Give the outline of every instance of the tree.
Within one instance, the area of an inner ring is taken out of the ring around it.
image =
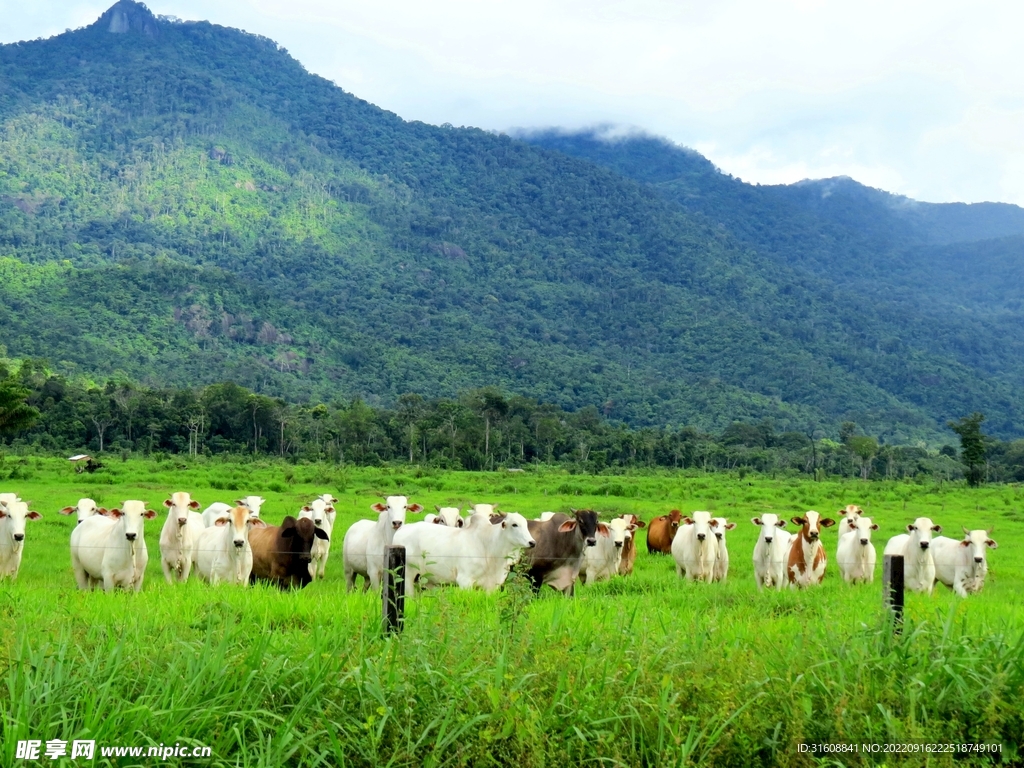
[[[866,436],[852,436],[848,439],[847,444],[852,452],[860,459],[861,465],[861,478],[867,481],[871,466],[871,461],[878,452],[878,442],[874,437]]]
[[[984,470],[986,455],[984,436],[981,431],[980,426],[985,417],[980,412],[975,412],[971,415],[960,419],[956,422],[949,422],[948,426],[959,436],[961,445],[961,462],[965,466],[967,479],[969,487],[979,487],[984,478]]]
[[[408,458],[410,465],[414,459],[415,430],[416,424],[422,418],[424,409],[424,400],[419,394],[411,393],[405,393],[398,398],[398,420],[404,427],[408,427],[409,438],[408,443]]]
[[[32,426],[40,415],[39,411],[25,402],[30,393],[28,389],[20,386],[15,382],[9,380],[0,382],[0,433],[11,433],[27,429]]]

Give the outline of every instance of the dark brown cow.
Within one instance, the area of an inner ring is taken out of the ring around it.
[[[682,520],[682,513],[678,510],[672,510],[669,515],[663,515],[652,520],[648,527],[647,534],[647,547],[650,554],[658,553],[671,554],[673,540]]]
[[[293,587],[303,587],[312,580],[309,571],[312,544],[315,538],[330,540],[328,535],[322,528],[317,528],[310,518],[297,519],[288,515],[279,526],[267,526],[249,531],[249,541],[253,554],[253,566],[250,578],[251,583],[259,579],[275,583],[282,589]]]
[[[637,553],[635,534],[630,536],[624,541],[618,572],[621,575],[628,575],[632,574]],[[620,517],[637,528],[643,528],[647,525],[634,514],[623,514]]]
[[[813,510],[808,512],[802,517],[792,517],[791,522],[800,528],[792,541],[787,564],[787,575],[789,583],[801,587],[822,583],[827,563],[826,552],[820,541],[820,528],[836,525],[832,518],[821,518],[819,513]]]
[[[535,591],[539,591],[543,584],[547,584],[566,595],[571,597],[583,562],[585,547],[596,546],[598,532],[606,534],[608,530],[605,524],[599,523],[597,513],[592,510],[571,510],[572,517],[559,513],[544,521],[528,520],[529,531],[536,543],[535,547],[524,552],[524,560],[529,566],[529,575]]]

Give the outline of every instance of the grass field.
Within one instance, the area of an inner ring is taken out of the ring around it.
[[[18,739],[93,739],[104,745],[197,744],[211,747],[214,757],[168,764],[254,766],[400,766],[964,765],[1024,763],[1024,487],[964,487],[667,473],[590,477],[546,469],[519,473],[459,473],[403,468],[360,469],[214,460],[110,461],[104,474],[75,476],[65,460],[8,457],[0,468],[0,492],[17,492],[45,517],[29,523],[24,559],[18,582],[0,584],[0,640],[4,648],[1,764],[32,765],[14,758]],[[687,584],[676,578],[671,558],[648,556],[641,541],[634,576],[578,589],[575,599],[565,599],[549,590],[537,600],[515,585],[494,596],[442,588],[409,602],[405,632],[396,638],[380,637],[380,595],[345,594],[341,573],[341,536],[351,522],[365,516],[378,493],[401,493],[426,506],[494,502],[532,518],[543,510],[590,506],[609,516],[633,511],[646,520],[672,509],[707,509],[738,522],[728,538],[732,570],[726,584]],[[268,499],[262,516],[273,524],[319,493],[332,492],[341,500],[327,579],[295,594],[272,589],[166,585],[160,572],[158,542],[164,500],[173,490],[187,490],[204,504],[257,492]],[[859,503],[878,523],[879,570],[874,585],[846,586],[835,568],[836,529],[823,534],[831,560],[824,586],[804,592],[757,593],[750,558],[757,531],[748,519],[767,510],[791,516],[812,508],[829,514],[848,503]],[[940,585],[932,597],[908,594],[905,632],[893,639],[881,605],[881,552],[885,540],[919,515],[927,515],[957,537],[961,526],[995,528],[986,591],[962,601]],[[142,594],[81,593],[74,587],[67,542],[75,519],[56,512],[84,495],[110,507],[136,497],[160,513],[145,529],[151,558]],[[1001,757],[850,753],[821,759],[799,751],[801,742],[866,744],[1000,742]],[[125,760],[117,765],[157,765],[159,760]]]

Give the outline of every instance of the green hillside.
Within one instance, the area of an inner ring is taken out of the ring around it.
[[[1014,379],[1024,360],[994,319],[966,314],[938,325],[916,296],[869,296],[852,310],[849,291],[833,275],[761,246],[751,234],[788,226],[797,242],[821,215],[782,194],[766,202],[743,185],[753,204],[735,209],[725,224],[705,206],[687,206],[658,185],[692,189],[725,210],[735,183],[693,154],[691,176],[651,180],[484,131],[406,122],[314,76],[270,40],[214,25],[156,20],[142,5],[122,0],[92,26],[54,38],[0,47],[0,339],[11,357],[43,356],[62,372],[99,378],[115,375],[180,386],[232,379],[263,393],[295,399],[363,396],[371,403],[389,403],[406,391],[435,397],[490,384],[572,409],[594,404],[612,418],[642,424],[686,423],[718,429],[735,420],[774,419],[782,427],[831,429],[847,418],[891,442],[936,438],[946,420],[980,409],[994,435],[1024,434],[1024,399]],[[919,236],[900,243],[906,249],[928,245]],[[824,246],[806,258],[835,258]]]

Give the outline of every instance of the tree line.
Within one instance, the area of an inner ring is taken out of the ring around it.
[[[936,451],[919,446],[887,445],[845,421],[833,437],[812,425],[805,431],[777,431],[769,419],[757,423],[735,422],[717,434],[684,425],[634,428],[607,418],[593,405],[574,411],[490,387],[469,390],[456,397],[428,399],[414,393],[402,394],[391,407],[371,404],[358,397],[346,401],[295,403],[258,394],[230,381],[199,388],[158,388],[121,380],[94,385],[54,375],[41,362],[25,361],[14,371],[0,365],[0,430],[9,448],[54,453],[214,455],[273,455],[295,461],[325,461],[363,465],[403,462],[466,470],[491,470],[537,463],[560,464],[585,472],[650,467],[749,472],[898,479],[926,476],[950,479],[1024,481],[1024,439],[1007,444],[981,435],[979,413],[951,425],[968,441],[961,452],[949,444]]]

